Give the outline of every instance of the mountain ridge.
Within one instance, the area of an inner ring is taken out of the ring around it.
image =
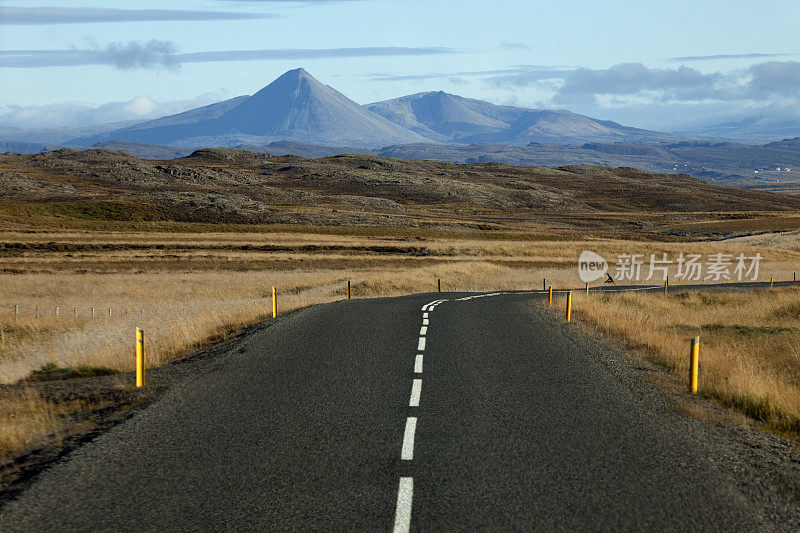
[[[534,142],[582,143],[589,142],[663,142],[679,139],[673,135],[634,128],[561,110],[532,109],[499,105],[438,91],[430,91],[364,105],[360,105],[333,88],[320,82],[301,67],[286,72],[252,95],[238,97],[152,120],[70,139],[62,144],[90,146],[100,142],[120,141],[188,148],[197,147],[231,147],[239,145],[261,145],[283,141],[320,145],[377,148],[394,145],[425,143],[459,144],[490,143],[524,145]]]
[[[580,143],[592,141],[597,142],[634,141],[647,142],[661,142],[677,139],[674,135],[624,126],[612,121],[598,120],[561,109],[552,110],[523,108],[499,105],[438,91],[429,91],[369,104],[365,107],[436,142],[455,142],[461,144],[484,143],[500,143],[514,145],[526,145],[532,142]]]
[[[180,146],[232,146],[243,143],[265,143],[283,140],[311,143],[362,146],[373,146],[423,141],[424,138],[367,110],[331,87],[321,83],[302,68],[288,71],[251,96],[244,96],[136,125],[131,128],[109,132],[96,136],[73,139],[70,144],[88,145],[103,141],[120,140],[153,144]]]

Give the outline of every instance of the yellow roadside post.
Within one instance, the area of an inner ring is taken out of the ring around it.
[[[272,286],[272,308],[273,318],[277,318],[278,314],[277,297],[277,292],[276,287]]]
[[[700,337],[696,337],[691,341],[690,360],[690,390],[692,394],[697,394],[698,388],[699,357]]]
[[[139,388],[145,386],[145,358],[144,337],[144,333],[142,329],[137,327],[136,330],[136,387]]]
[[[548,307],[552,307],[552,297],[553,293],[552,286],[549,286],[548,291],[549,296],[548,303]]]
[[[566,322],[570,322],[571,320],[571,314],[572,294],[570,290],[567,294],[566,307]]]
[[[665,281],[664,288],[664,295],[667,295],[668,287],[668,281]]]
[[[347,299],[351,299],[351,283],[349,279],[347,282]]]
[[[589,285],[587,281],[585,284],[585,291],[588,296],[589,293]]]
[[[773,286],[773,276],[771,276],[770,279],[770,287],[772,290]]]

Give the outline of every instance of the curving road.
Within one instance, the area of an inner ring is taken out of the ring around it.
[[[740,466],[729,462],[736,452],[702,423],[674,412],[664,397],[639,379],[623,358],[595,344],[549,313],[530,304],[541,292],[485,295],[437,294],[388,299],[352,300],[300,310],[272,322],[230,349],[226,357],[209,359],[204,370],[172,387],[158,401],[43,473],[27,491],[0,510],[0,531],[371,530],[379,531],[566,530],[791,530],[800,515],[778,516],[760,503],[758,492],[743,485]]]

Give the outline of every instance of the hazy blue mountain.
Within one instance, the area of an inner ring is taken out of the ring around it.
[[[22,154],[33,154],[60,149],[63,146],[54,144],[54,145],[40,143],[36,143],[20,141],[4,141],[0,140],[0,153],[6,153],[6,152]]]
[[[488,111],[501,108],[488,103],[464,98],[439,91],[420,93],[391,100],[369,104],[364,107],[392,121],[429,139],[440,142],[457,141],[465,137],[481,133],[496,133],[508,128],[508,123],[493,117]]]
[[[674,141],[676,137],[599,120],[562,110],[537,110],[498,105],[441,92],[427,92],[361,106],[330,87],[321,83],[302,68],[287,72],[252,96],[243,96],[158,119],[69,139],[66,144],[87,146],[113,140],[181,147],[232,147],[241,145],[262,146],[279,140],[313,145],[371,148],[402,144],[435,143],[497,143],[525,145],[531,142],[570,143],[599,142],[654,142]]]
[[[482,143],[500,143],[518,145],[525,145],[532,142],[579,143],[591,141],[596,142],[653,142],[673,140],[678,138],[672,135],[623,126],[614,122],[598,120],[564,110],[538,110],[496,105],[483,101],[465,98],[439,91],[420,93],[385,101],[368,104],[366,108],[435,142]]]
[[[186,125],[190,125],[215,119],[242,103],[249,98],[248,94],[223,101],[193,109],[177,114],[163,117],[138,124],[118,131],[128,131],[147,130],[157,128],[164,128],[172,126]]]
[[[749,143],[765,143],[776,139],[800,136],[800,117],[795,113],[786,113],[786,116],[773,114],[757,115],[742,119],[718,124],[712,124],[678,132],[675,134],[721,140],[731,140]]]
[[[114,151],[122,151],[130,154],[142,159],[155,159],[162,160],[171,159],[188,156],[192,153],[193,149],[181,148],[167,146],[137,143],[129,141],[105,141],[91,146],[90,149],[102,149]]]
[[[511,146],[526,146],[532,143],[571,145],[594,143],[615,145],[597,150],[587,146],[595,154],[611,149],[615,155],[645,155],[642,151],[654,150],[629,145],[646,143],[669,144],[690,139],[732,140],[765,143],[779,138],[800,136],[800,121],[794,113],[774,113],[684,132],[662,133],[624,126],[615,122],[596,119],[564,110],[543,110],[500,105],[441,92],[425,92],[361,106],[299,68],[287,72],[253,95],[238,97],[154,120],[35,130],[0,126],[0,141],[31,143],[17,146],[21,150],[37,150],[33,144],[50,145],[89,146],[104,142],[115,141],[180,148],[258,146],[279,142],[297,143],[318,147],[349,147],[360,150],[405,145],[446,144],[469,145],[500,144]],[[328,150],[303,148],[310,153],[324,153]]]
[[[33,143],[67,145],[72,138],[80,137],[93,136],[131,126],[142,121],[125,121],[120,122],[80,126],[68,126],[44,129],[27,129],[0,125],[0,141],[9,141]]]
[[[303,69],[297,69],[288,72],[220,118],[217,124],[227,133],[237,132],[257,136],[270,136],[276,139],[291,140],[308,143],[329,144],[334,141],[338,146],[361,145],[379,146],[396,143],[421,141],[421,137],[369,111],[332,88],[319,82]]]
[[[800,154],[800,137],[793,138],[789,138],[776,141],[764,145],[765,148],[796,151]]]
[[[293,155],[305,158],[316,158],[333,156],[343,154],[370,154],[375,151],[367,148],[349,147],[340,147],[329,145],[315,145],[295,142],[293,141],[276,141],[264,146],[242,145],[234,147],[237,149],[259,153],[264,153],[281,156],[288,155]]]
[[[282,140],[325,145],[378,147],[393,144],[425,141],[423,137],[369,111],[332,88],[319,82],[303,69],[295,69],[286,73],[253,95],[237,98],[96,136],[74,139],[71,143],[86,145],[108,140],[123,140],[141,143],[181,146],[235,146],[241,144],[262,144]]]
[[[143,122],[127,127],[72,139],[71,143],[83,146],[89,146],[101,142],[114,141],[127,141],[146,144],[168,145],[187,136],[192,137],[196,135],[196,127],[222,116],[225,112],[242,103],[249,96],[240,96],[235,98],[189,110],[181,113]]]

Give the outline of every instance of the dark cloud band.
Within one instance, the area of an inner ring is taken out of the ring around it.
[[[722,54],[698,56],[687,56],[670,58],[668,61],[677,62],[686,62],[699,61],[716,60],[739,59],[750,59],[769,58],[784,57],[789,54],[777,54],[755,53],[747,53],[745,54]]]
[[[216,51],[176,54],[173,42],[152,40],[145,43],[134,41],[127,43],[112,43],[102,48],[62,50],[22,50],[0,51],[0,68],[32,68],[99,65],[110,65],[122,69],[153,68],[174,68],[185,63],[267,60],[292,60],[334,58],[389,56],[414,56],[459,53],[458,50],[442,47],[377,47],[310,49],[279,49]]]
[[[271,14],[191,10],[172,10],[150,9],[136,10],[105,8],[75,8],[35,7],[0,7],[0,25],[36,25],[92,23],[167,21],[203,21],[226,20],[246,20],[274,18],[278,15]]]
[[[414,81],[438,79],[469,78],[483,78],[493,85],[526,85],[539,81],[549,79],[562,79],[574,69],[573,67],[525,65],[519,65],[508,68],[499,69],[468,71],[456,71],[440,73],[434,73],[415,75],[399,75],[382,73],[369,76],[371,81],[393,82],[404,81]]]
[[[339,58],[354,57],[394,56],[414,56],[459,53],[456,49],[441,47],[361,47],[357,48],[303,49],[279,49],[199,52],[174,55],[174,59],[179,63],[235,61],[297,59]]]

